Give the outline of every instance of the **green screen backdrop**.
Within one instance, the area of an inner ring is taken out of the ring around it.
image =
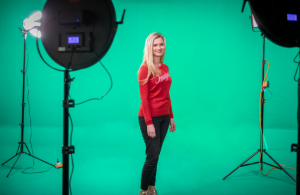
[[[101,61],[112,75],[114,88],[100,101],[92,101],[69,109],[74,123],[73,140],[75,147],[74,161],[75,168],[72,180],[73,194],[139,194],[140,176],[145,157],[145,148],[138,123],[138,112],[140,101],[137,72],[142,62],[144,45],[147,36],[153,32],[161,32],[166,38],[166,54],[164,63],[168,65],[172,82],[170,93],[177,130],[167,135],[160,158],[156,186],[160,194],[291,194],[295,194],[295,182],[281,171],[273,170],[267,178],[260,175],[259,166],[254,165],[239,169],[223,182],[223,177],[241,163],[260,147],[259,107],[259,98],[262,80],[262,35],[251,30],[250,9],[246,4],[245,12],[241,13],[242,1],[236,0],[187,1],[177,0],[172,1],[164,0],[141,1],[137,0],[113,0],[118,22],[121,18],[123,9],[126,9],[124,24],[119,26],[111,48]],[[42,10],[46,0],[33,0],[29,1],[9,1],[1,2],[0,22],[2,26],[0,33],[1,41],[0,56],[0,159],[2,163],[14,155],[20,138],[22,91],[23,39],[18,27],[22,27],[22,20],[37,10]],[[29,111],[27,99],[29,90],[30,112],[32,128],[32,142],[35,156],[54,164],[58,159],[62,161],[61,146],[63,142],[63,73],[54,71],[45,65],[38,55],[34,37],[29,35],[27,41],[28,57],[28,88],[26,83],[25,132],[25,141],[30,149],[30,137],[31,133]],[[290,152],[290,144],[296,143],[297,127],[296,115],[297,109],[297,84],[294,80],[296,64],[292,62],[299,49],[280,47],[266,39],[265,59],[269,61],[270,67],[268,75],[270,86],[265,93],[264,131],[265,139],[264,146],[279,164],[296,167],[296,154]],[[54,194],[61,193],[62,170],[50,169],[47,173],[35,174],[21,174],[22,169],[32,166],[32,158],[22,155],[10,177],[5,178],[15,160],[0,167],[0,194]],[[76,103],[95,97],[100,98],[109,88],[111,83],[108,75],[99,63],[89,68],[71,73],[71,77],[75,77],[69,93]],[[48,170],[49,166],[36,160],[34,168],[27,172]],[[56,67],[61,68],[47,55],[40,39],[40,47],[45,60]],[[296,171],[288,170],[294,177]],[[265,166],[264,170],[265,174],[270,167]],[[258,154],[252,161],[258,161]]]

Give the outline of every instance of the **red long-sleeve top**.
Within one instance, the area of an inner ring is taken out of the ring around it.
[[[168,65],[162,64],[159,68],[161,72],[161,76],[157,77],[153,79],[153,75],[150,76],[148,80],[145,84],[143,80],[147,77],[148,73],[148,69],[147,65],[141,65],[139,72],[139,85],[140,91],[141,105],[139,111],[138,116],[143,116],[147,125],[153,124],[152,117],[165,115],[170,114],[170,118],[173,118],[173,114],[169,92],[172,80],[169,74],[169,70]]]

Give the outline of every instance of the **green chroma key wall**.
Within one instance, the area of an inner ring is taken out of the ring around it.
[[[176,194],[207,192],[206,194],[239,194],[238,189],[233,188],[238,182],[242,189],[249,185],[249,194],[256,192],[244,179],[242,173],[256,171],[250,182],[265,179],[260,175],[258,165],[240,169],[234,174],[235,178],[222,181],[223,177],[259,148],[260,140],[259,115],[259,97],[262,79],[262,35],[251,30],[250,9],[247,3],[244,13],[241,13],[242,1],[238,0],[185,1],[179,0],[154,0],[150,1],[128,0],[113,0],[118,22],[121,18],[123,9],[126,9],[124,24],[119,26],[113,44],[102,61],[112,76],[113,86],[111,92],[100,101],[92,101],[69,109],[74,123],[73,143],[76,151],[74,158],[76,165],[72,183],[73,194],[98,191],[103,194],[115,194],[119,193],[138,194],[141,169],[145,158],[144,152],[145,148],[139,128],[137,115],[140,103],[137,72],[142,61],[145,39],[151,32],[161,32],[166,38],[166,54],[164,63],[168,65],[173,82],[170,91],[177,131],[173,134],[168,134],[162,152],[157,186],[161,194],[169,194],[170,190]],[[46,0],[19,1],[1,1],[0,14],[1,31],[0,64],[0,157],[1,163],[13,155],[20,140],[20,134],[22,91],[23,39],[18,27],[22,27],[22,20],[37,10],[42,10]],[[265,59],[270,63],[269,75],[270,87],[265,94],[266,100],[264,118],[265,137],[268,149],[274,153],[280,163],[295,166],[295,155],[289,151],[291,143],[296,143],[297,84],[294,80],[296,64],[292,62],[299,49],[280,47],[266,39]],[[46,66],[38,55],[34,37],[29,35],[27,41],[29,62],[28,71],[30,110],[33,133],[32,141],[36,156],[52,163],[62,159],[61,150],[63,130],[63,110],[62,106],[63,94],[63,73],[54,71]],[[76,103],[95,97],[99,98],[110,88],[110,78],[99,63],[89,68],[71,73],[71,77],[75,77],[69,93]],[[46,177],[57,184],[55,188],[45,187],[49,193],[61,193],[61,171],[53,169],[47,173],[30,175],[25,175],[16,170],[7,180],[6,176],[13,161],[5,167],[1,166],[0,182],[6,187],[0,187],[0,194],[16,194],[22,191],[32,194],[31,187],[13,188],[12,180],[26,182],[28,177],[38,179],[38,186],[44,186],[42,178]],[[272,177],[287,181],[266,180],[270,188],[261,188],[266,193],[281,190],[272,189],[273,182],[278,182],[279,188],[294,194],[296,184],[280,171],[274,171]],[[30,130],[27,98],[26,100],[25,115],[25,141],[29,147]],[[24,156],[17,164],[17,168],[25,168],[31,165],[32,159]],[[40,39],[40,46],[43,55],[48,63],[60,69],[46,53]],[[36,161],[36,169],[47,169],[47,165]],[[217,185],[223,186],[212,191],[205,188]],[[289,170],[294,176],[296,171]],[[178,178],[171,183],[171,178]]]

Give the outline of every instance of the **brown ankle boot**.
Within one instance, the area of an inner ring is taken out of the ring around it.
[[[158,195],[157,192],[157,190],[155,189],[152,191],[148,190],[148,195]]]

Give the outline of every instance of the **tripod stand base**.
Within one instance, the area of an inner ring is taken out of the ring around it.
[[[264,153],[278,166],[275,166],[265,162],[261,162],[261,164],[265,164],[276,168],[282,170],[292,179],[296,182],[296,181],[282,166],[278,163],[267,153],[265,149],[264,148],[263,153]],[[242,163],[227,175],[222,179],[224,180],[229,176],[235,171],[239,168],[245,166],[256,164],[260,163],[258,162],[257,162],[246,164],[244,164],[248,161],[258,153],[260,152],[260,149],[258,149],[258,150]]]
[[[41,161],[54,167],[56,166],[54,165],[53,165],[47,162],[36,157],[31,154],[25,142],[19,142],[19,144],[18,142],[19,146],[17,150],[16,155],[15,155],[2,164],[2,166],[17,156],[18,156],[18,157],[14,164],[10,170],[7,176],[8,177],[18,160],[22,153],[23,154],[27,154],[29,156]],[[28,153],[23,151],[23,146],[24,144],[27,149]],[[20,152],[19,150],[20,148]]]

